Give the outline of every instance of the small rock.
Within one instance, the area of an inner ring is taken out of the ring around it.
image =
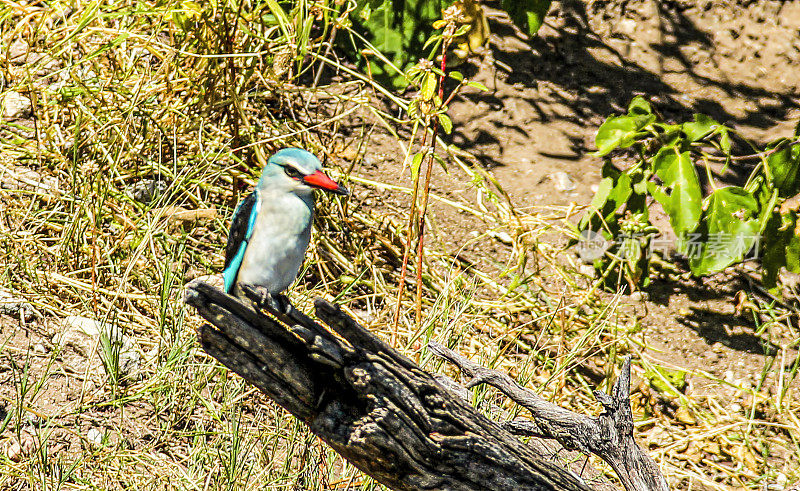
[[[10,91],[0,98],[0,107],[2,107],[2,115],[4,119],[23,119],[31,116],[32,112],[32,107],[31,100],[27,97],[17,92]]]
[[[165,192],[168,187],[166,182],[150,179],[142,179],[142,180],[132,185],[129,189],[129,194],[135,201],[146,204],[156,200]]]
[[[43,318],[42,314],[28,302],[21,298],[14,297],[9,293],[4,291],[0,291],[0,315],[7,315],[28,322],[38,318]]]
[[[632,293],[629,296],[630,301],[635,302],[643,302],[648,300],[649,299],[649,295],[645,292],[641,291],[636,291]]]
[[[647,436],[647,443],[650,448],[662,448],[672,443],[675,439],[670,432],[659,426],[656,426],[651,430]]]
[[[86,437],[88,441],[92,444],[96,446],[101,446],[103,443],[104,433],[96,428],[90,428],[87,433]]]
[[[112,345],[115,353],[120,374],[129,375],[138,370],[141,358],[130,338],[122,333],[121,329],[112,325],[107,325],[86,317],[78,316],[68,316],[62,321],[63,329],[53,336],[53,343],[59,346],[70,346],[80,355],[88,358],[95,350],[103,356],[103,345],[100,339],[101,335],[106,337]]]
[[[728,383],[730,384],[734,384],[735,382],[735,377],[733,371],[727,369],[724,373],[723,380]]]
[[[488,234],[496,239],[502,243],[508,245],[513,245],[513,239],[508,233],[503,231],[499,232],[489,231]]]
[[[6,455],[12,462],[20,462],[23,457],[31,454],[35,447],[35,443],[33,437],[25,431],[20,436],[20,441],[15,440],[6,448]]]
[[[7,56],[8,60],[16,64],[21,64],[25,62],[25,58],[29,51],[29,44],[20,38],[12,43],[9,47]]]
[[[590,278],[597,278],[597,270],[593,265],[589,264],[580,264],[578,267],[578,272],[582,275],[586,276]]]
[[[578,243],[576,247],[578,255],[583,263],[590,264],[602,257],[612,244],[608,241],[600,234],[591,230],[584,230],[581,233]]]
[[[689,409],[685,406],[680,406],[675,413],[675,419],[681,423],[688,425],[696,425],[696,420]]]
[[[553,182],[556,189],[562,192],[566,192],[574,190],[576,186],[573,180],[570,175],[563,171],[558,171],[548,176]]]

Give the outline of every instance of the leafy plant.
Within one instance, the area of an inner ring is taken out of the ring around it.
[[[578,231],[582,238],[583,253],[595,251],[595,266],[608,274],[614,269],[632,288],[648,285],[649,254],[656,248],[657,229],[650,222],[648,202],[651,198],[662,205],[677,240],[677,252],[687,257],[692,274],[700,276],[717,272],[748,257],[762,257],[765,286],[774,287],[780,269],[784,267],[793,272],[800,272],[800,236],[797,229],[798,197],[800,190],[800,138],[797,131],[791,139],[783,138],[769,144],[764,151],[751,156],[735,157],[731,155],[731,138],[733,130],[702,114],[695,115],[694,120],[680,124],[669,124],[662,121],[644,98],[636,97],[630,103],[627,114],[608,118],[596,134],[597,156],[606,156],[616,149],[632,148],[638,158],[626,170],[619,170],[608,158],[603,168],[603,177],[588,213],[578,224]],[[709,163],[713,160],[724,160],[726,169],[730,162],[754,158],[758,162],[744,186],[716,186]],[[704,168],[711,191],[704,196],[698,173],[698,163]],[[586,248],[589,238],[606,243]],[[609,241],[616,243],[618,247],[611,247]]]
[[[426,45],[436,29],[433,25],[447,6],[456,6],[461,13],[457,23],[466,27],[454,42],[454,50],[458,58],[464,59],[468,54],[484,44],[489,37],[489,27],[480,2],[476,0],[438,0],[434,1],[418,0],[360,0],[350,16],[354,27],[371,47],[357,50],[360,62],[368,67],[369,73],[379,82],[403,89],[410,82],[407,70],[414,66],[419,58],[426,58],[431,53],[425,53]],[[502,7],[507,11],[513,22],[529,35],[533,35],[539,30],[552,0],[537,0],[515,1],[503,0]],[[353,47],[363,44],[354,40]]]

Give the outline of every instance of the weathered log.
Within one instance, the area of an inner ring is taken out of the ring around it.
[[[203,325],[198,333],[203,349],[254,385],[306,424],[313,432],[354,465],[388,487],[400,490],[471,490],[482,489],[585,490],[589,488],[574,474],[535,452],[496,423],[484,417],[468,404],[436,382],[434,378],[365,329],[335,306],[321,299],[315,301],[316,315],[340,336],[334,334],[293,309],[287,316],[272,312],[267,315],[203,282],[194,282],[187,287],[186,299],[211,325]]]
[[[504,372],[486,368],[472,362],[465,357],[435,342],[430,342],[429,347],[432,353],[453,363],[472,380],[467,383],[468,388],[484,383],[494,387],[518,404],[531,411],[532,419],[518,419],[505,423],[503,427],[515,434],[556,440],[566,448],[597,455],[609,464],[617,474],[626,490],[634,491],[668,491],[667,483],[656,464],[635,441],[633,434],[634,423],[630,403],[630,357],[625,359],[619,378],[614,385],[610,396],[599,391],[593,393],[603,407],[603,412],[595,418],[573,412],[553,404],[527,389],[520,386]]]

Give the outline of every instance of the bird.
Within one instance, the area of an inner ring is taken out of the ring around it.
[[[322,172],[322,164],[314,154],[301,148],[284,148],[273,154],[269,159],[254,190],[239,203],[233,214],[225,251],[225,260],[223,274],[225,292],[246,300],[244,289],[249,287],[260,294],[259,306],[266,304],[274,309],[287,314],[291,306],[283,292],[294,282],[301,266],[309,243],[314,211],[313,189],[318,189],[345,197],[349,191]]]

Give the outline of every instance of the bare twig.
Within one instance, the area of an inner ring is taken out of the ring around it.
[[[504,372],[483,367],[444,346],[432,341],[428,345],[432,353],[449,361],[457,366],[471,379],[467,384],[468,388],[484,383],[493,386],[515,402],[529,410],[533,417],[532,421],[516,420],[505,427],[515,433],[554,439],[567,448],[597,455],[613,468],[627,490],[651,491],[668,489],[666,482],[654,461],[637,445],[633,436],[633,419],[630,407],[630,357],[625,359],[619,378],[615,384],[610,396],[597,390],[593,393],[605,410],[596,418],[572,412],[547,401],[531,391],[520,386]]]

